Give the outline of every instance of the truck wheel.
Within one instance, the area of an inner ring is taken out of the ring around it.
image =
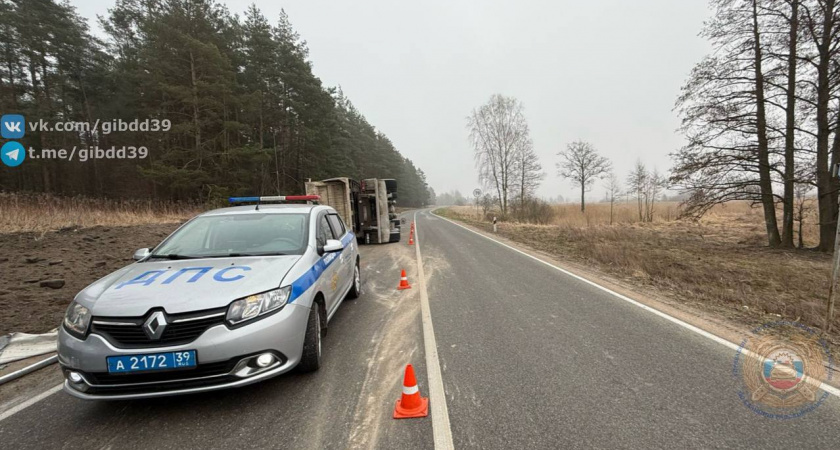
[[[348,292],[347,299],[355,299],[359,297],[361,292],[361,280],[359,263],[357,262],[354,269],[353,284],[350,291]]]
[[[319,369],[321,365],[321,340],[322,336],[321,327],[321,308],[317,303],[313,303],[308,318],[306,331],[301,360],[297,367],[300,372],[313,372]]]

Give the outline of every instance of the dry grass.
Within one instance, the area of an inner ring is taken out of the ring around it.
[[[759,244],[764,242],[763,210],[759,207],[752,207],[748,202],[734,201],[714,207],[697,223],[714,227],[718,225],[728,228],[733,227],[739,229],[732,235],[737,235],[740,240],[746,239]],[[564,227],[580,228],[610,225],[610,205],[606,203],[587,204],[585,213],[581,213],[579,204],[568,204],[550,205],[554,211],[553,225]],[[813,247],[818,244],[819,234],[815,202],[811,198],[807,203],[807,207],[803,228],[803,239],[805,247]],[[614,205],[613,216],[613,225],[627,225],[640,223],[637,204],[633,202],[619,202]],[[660,202],[655,205],[653,224],[676,222],[682,210],[678,202]],[[456,211],[458,215],[473,220],[481,220],[482,212],[474,207],[466,206],[450,206],[451,210]],[[487,215],[492,217],[496,213],[491,212]],[[795,233],[794,240],[798,240],[798,234]],[[781,214],[778,215],[779,222],[781,225]]]
[[[45,232],[67,227],[116,226],[179,222],[196,214],[200,209],[194,205],[177,204],[146,200],[113,200],[78,197],[66,198],[40,194],[0,193],[0,233],[25,232]]]
[[[678,214],[678,203],[665,203],[656,206],[660,214],[653,223],[640,223],[634,203],[617,205],[613,226],[609,225],[609,205],[599,204],[588,206],[586,214],[581,214],[577,205],[556,205],[557,214],[552,225],[537,225],[500,222],[499,233],[505,237],[572,262],[583,263],[633,284],[654,288],[686,303],[715,308],[755,323],[779,316],[822,329],[831,268],[831,256],[808,250],[772,250],[767,247],[761,210],[742,202],[732,202],[715,208],[699,222],[674,219]],[[449,207],[444,214],[486,229],[492,228],[487,222],[479,220],[480,213],[469,207]],[[806,245],[816,245],[817,231],[813,217],[803,231]]]

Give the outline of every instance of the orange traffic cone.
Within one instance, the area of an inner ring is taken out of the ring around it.
[[[414,233],[411,233],[409,238],[408,245],[414,245],[413,234]]]
[[[396,402],[394,414],[395,419],[424,417],[428,416],[428,398],[421,397],[412,365],[408,364],[406,367],[401,399]]]
[[[408,282],[405,270],[402,270],[401,275],[400,281],[397,289],[400,290],[409,289],[412,287],[411,286]]]

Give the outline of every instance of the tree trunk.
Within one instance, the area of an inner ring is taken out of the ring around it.
[[[781,243],[775,211],[775,204],[772,189],[772,182],[770,170],[765,103],[764,77],[762,69],[762,52],[758,21],[757,0],[753,0],[753,24],[754,58],[757,130],[758,141],[759,185],[764,214],[767,235],[770,247],[778,247]]]
[[[192,51],[189,52],[190,62],[190,67],[191,85],[193,105],[193,121],[195,136],[195,149],[199,163],[199,167],[201,167],[202,158],[201,145],[201,132],[199,118],[198,93],[197,80],[194,56]]]
[[[581,181],[581,213],[585,212],[585,183]]]
[[[834,24],[833,15],[835,0],[825,0],[821,41],[817,46],[819,57],[817,65],[817,104],[816,108],[817,132],[817,144],[816,167],[820,238],[819,249],[826,252],[831,251],[834,247],[837,213],[837,200],[836,183],[831,176],[831,169],[829,165],[829,105],[831,92],[830,77],[831,50],[832,44],[831,40]],[[838,159],[834,155],[833,160]]]
[[[11,104],[14,111],[18,111],[18,104],[16,92],[15,93],[16,87],[15,82],[13,64],[10,56],[7,65],[9,73],[9,84],[10,88],[9,91],[11,99]]]
[[[801,219],[800,218],[798,225],[798,248],[801,249],[804,247],[803,237],[802,233],[803,229],[803,224]]]
[[[637,204],[639,219],[640,223],[644,221],[643,214],[643,204],[642,197],[640,192],[637,192]]]
[[[795,166],[795,120],[797,60],[798,14],[799,0],[791,0],[791,16],[789,38],[788,73],[786,100],[787,100],[786,109],[785,150],[784,156],[785,162],[783,204],[783,216],[781,246],[785,248],[793,248],[794,208]]]

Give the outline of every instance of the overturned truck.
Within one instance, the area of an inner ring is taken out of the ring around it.
[[[306,181],[305,188],[307,195],[319,195],[321,203],[333,207],[347,224],[351,226],[360,243],[369,244],[400,242],[401,222],[397,216],[395,206],[397,195],[397,184],[395,179],[367,179],[359,181],[344,177],[315,181]]]

